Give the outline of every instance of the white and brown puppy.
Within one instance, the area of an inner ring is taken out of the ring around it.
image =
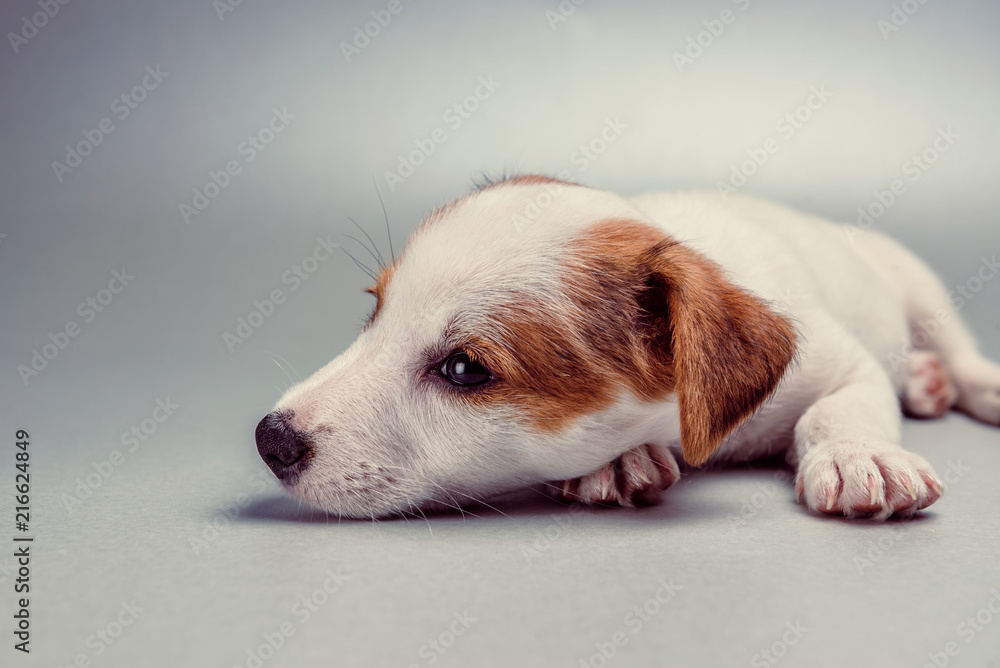
[[[921,261],[892,241],[871,231],[850,240],[843,227],[752,198],[733,195],[724,203],[715,193],[655,194],[631,198],[531,175],[489,185],[436,211],[420,225],[401,256],[377,276],[375,310],[360,337],[339,357],[285,394],[256,430],[259,454],[293,495],[345,517],[367,518],[460,504],[545,480],[567,500],[625,505],[650,501],[679,477],[675,453],[694,466],[710,461],[737,461],[784,453],[796,470],[796,494],[812,511],[878,519],[910,515],[940,498],[942,485],[927,461],[901,447],[899,403],[915,416],[940,416],[953,406],[984,422],[1000,425],[1000,367],[982,357],[940,283]],[[534,203],[532,220],[523,216],[528,203]]]

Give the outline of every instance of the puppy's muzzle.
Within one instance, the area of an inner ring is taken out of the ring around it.
[[[290,415],[284,412],[272,412],[265,416],[256,427],[255,438],[260,456],[274,474],[284,483],[292,483],[308,466],[313,454],[313,447],[302,439],[289,424]]]

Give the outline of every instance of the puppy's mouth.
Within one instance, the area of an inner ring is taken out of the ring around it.
[[[343,458],[352,462],[350,466],[326,460],[321,462],[322,439],[301,433],[292,426],[294,411],[284,410],[269,413],[256,425],[255,438],[260,457],[283,485],[292,495],[319,509],[345,517],[361,519],[383,517],[415,511],[426,503],[422,493],[402,471],[402,467],[351,458]]]
[[[315,456],[315,447],[290,426],[292,413],[288,411],[275,411],[267,415],[258,423],[255,433],[257,448],[262,459],[279,480],[286,486],[294,486],[305,470],[308,469]]]

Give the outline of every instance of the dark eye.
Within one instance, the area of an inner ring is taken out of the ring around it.
[[[470,386],[480,385],[490,381],[492,377],[488,369],[478,362],[473,360],[466,352],[456,352],[447,358],[441,368],[441,374],[455,385]]]

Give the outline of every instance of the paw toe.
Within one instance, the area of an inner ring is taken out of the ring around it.
[[[582,477],[553,484],[550,488],[556,497],[562,500],[590,505],[615,505],[628,507],[653,503],[658,499],[660,493],[680,478],[679,468],[675,459],[667,449],[645,444],[624,453],[617,459]]]
[[[580,478],[577,494],[579,501],[589,504],[616,504],[622,501],[615,479],[614,463],[609,463],[592,473]]]
[[[908,517],[935,502],[942,494],[942,486],[929,464],[920,457],[896,447],[868,448],[850,444],[826,446],[819,452],[811,451],[803,461],[796,483],[797,494],[804,499],[810,509],[821,513],[843,515],[849,517],[867,517],[880,521],[893,517]]]

